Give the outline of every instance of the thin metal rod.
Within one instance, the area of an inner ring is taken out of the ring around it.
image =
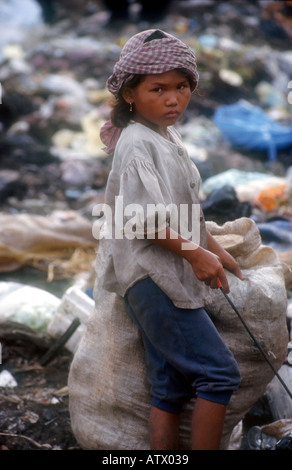
[[[48,364],[56,355],[66,343],[73,334],[80,324],[80,322],[79,318],[75,318],[70,325],[67,330],[63,333],[49,349],[41,358],[39,362],[41,366],[44,366]]]
[[[240,314],[238,310],[229,297],[225,292],[219,280],[218,281],[218,286],[221,291],[239,318],[244,327],[254,342],[255,344],[262,354],[266,361],[272,369],[274,373],[277,377],[285,389],[291,399],[292,399],[292,394],[286,384],[278,373],[274,366],[263,349],[260,344],[256,339],[244,320]]]

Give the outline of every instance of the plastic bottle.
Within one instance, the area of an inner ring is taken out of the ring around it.
[[[248,449],[255,450],[274,450],[276,445],[277,441],[276,437],[267,435],[268,434],[263,433],[260,426],[252,426],[254,427],[250,428],[247,434],[247,443]]]

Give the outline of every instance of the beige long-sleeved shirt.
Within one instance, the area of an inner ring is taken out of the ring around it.
[[[99,223],[100,250],[105,249],[107,254],[105,266],[97,267],[98,275],[103,277],[103,287],[124,297],[127,290],[138,281],[149,276],[166,293],[176,306],[183,308],[197,308],[205,306],[210,288],[196,278],[191,266],[185,259],[158,246],[151,241],[155,231],[162,236],[166,226],[169,226],[197,244],[206,248],[207,240],[205,223],[200,204],[199,196],[200,176],[196,167],[189,157],[178,133],[174,128],[168,128],[170,140],[166,139],[151,129],[139,123],[131,122],[122,132],[115,150],[112,168],[108,179],[105,196],[104,215]]]

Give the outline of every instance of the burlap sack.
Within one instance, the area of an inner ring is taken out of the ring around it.
[[[96,307],[72,363],[69,375],[69,401],[72,429],[81,446],[87,449],[134,450],[148,450],[148,421],[150,397],[144,363],[144,352],[139,332],[126,313],[122,298],[102,290],[97,276],[97,283],[95,289]],[[220,227],[213,223],[208,223],[209,230],[239,261],[246,279],[242,281],[227,272],[231,288],[231,298],[255,335],[269,355],[271,361],[279,369],[285,356],[288,338],[286,324],[286,293],[283,274],[276,255],[272,249],[261,246],[259,233],[254,222],[250,219],[242,218]],[[250,408],[264,392],[266,386],[273,377],[273,373],[255,346],[220,290],[212,291],[212,300],[208,308],[209,312],[224,340],[236,357],[242,374],[242,381],[239,389],[233,396],[228,408],[221,449],[226,449],[233,429],[239,423]],[[190,428],[193,400],[186,405],[181,418],[181,449],[190,449]],[[101,242],[97,265],[97,272],[104,255]]]

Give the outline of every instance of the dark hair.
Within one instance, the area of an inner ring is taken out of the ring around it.
[[[111,114],[111,119],[114,125],[119,128],[123,128],[127,126],[129,122],[132,118],[132,113],[130,110],[129,104],[124,99],[122,95],[123,86],[119,92],[117,97],[113,103],[113,108]],[[174,69],[180,72],[186,76],[189,81],[192,92],[197,88],[197,82],[194,78],[192,74],[186,69],[182,68],[178,68]],[[130,88],[134,88],[138,86],[142,81],[146,75],[136,74],[132,79],[127,82],[125,86]]]
[[[129,122],[132,118],[132,113],[130,110],[129,104],[124,99],[122,95],[122,87],[118,94],[117,98],[113,104],[113,107],[111,115],[111,119],[114,125],[119,128],[123,128],[127,126]],[[131,79],[125,85],[130,88],[134,88],[138,86],[146,75],[141,75],[137,74]]]

